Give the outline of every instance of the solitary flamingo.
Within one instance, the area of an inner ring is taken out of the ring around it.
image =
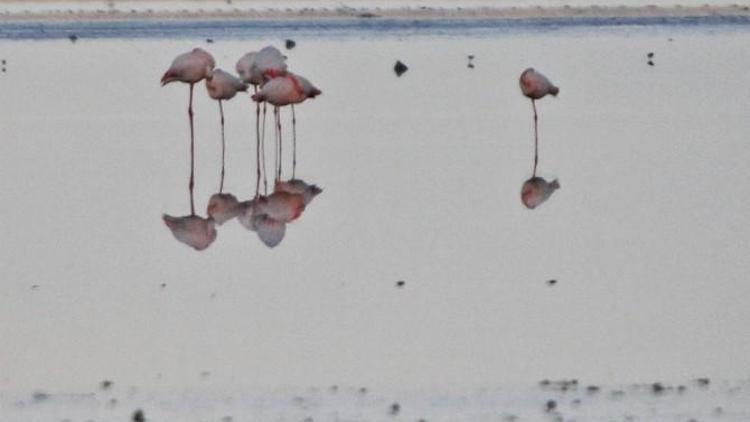
[[[188,113],[190,125],[190,139],[191,171],[190,175],[189,186],[191,209],[191,215],[195,215],[194,196],[193,190],[194,186],[194,134],[193,111],[192,105],[193,99],[193,90],[195,83],[199,82],[205,78],[209,78],[215,65],[213,57],[207,52],[199,48],[195,48],[190,52],[182,54],[176,57],[161,79],[162,86],[172,82],[177,81],[188,83],[190,87]]]
[[[287,105],[291,105],[292,109],[294,131],[293,172],[293,177],[296,170],[296,117],[294,111],[294,105],[302,102],[309,98],[314,98],[321,94],[321,90],[314,86],[310,81],[303,77],[287,71],[286,75],[276,77],[265,83],[261,89],[252,96],[252,99],[257,102],[265,101],[273,105],[274,109],[275,122],[277,127],[277,136],[279,141],[278,150],[278,164],[276,180],[280,180],[281,176],[281,123],[279,115],[279,108]]]
[[[560,188],[558,180],[556,179],[551,182],[548,182],[543,178],[535,176],[525,182],[522,188],[521,197],[523,203],[528,209],[533,209],[548,199],[554,191]]]
[[[286,73],[287,66],[285,62],[286,59],[279,50],[272,46],[266,46],[258,52],[251,52],[247,53],[240,58],[236,65],[236,70],[242,80],[254,86],[254,92],[258,92],[258,86],[263,84],[267,80],[275,76],[279,76]],[[260,110],[260,103],[256,103],[256,198],[259,194],[260,181],[261,147]],[[263,112],[263,138],[265,135],[265,125],[266,107],[264,103]],[[264,183],[267,194],[267,186],[265,166],[265,157],[263,160],[264,170]]]
[[[520,79],[520,86],[523,94],[531,99],[534,115],[534,126],[535,148],[533,176],[536,176],[536,172],[538,161],[538,119],[535,101],[542,98],[548,94],[556,97],[559,92],[559,88],[551,83],[544,75],[531,68],[528,68],[522,72]]]

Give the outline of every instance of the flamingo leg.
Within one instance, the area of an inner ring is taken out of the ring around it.
[[[225,140],[224,117],[222,100],[218,100],[220,115],[221,130],[222,152],[222,164],[221,171],[220,186],[219,193],[223,193],[224,180],[225,176]]]
[[[278,135],[278,158],[279,156],[278,167],[277,180],[281,180],[282,172],[282,165],[283,161],[282,158],[283,154],[282,143],[282,133],[280,111],[280,107],[275,107],[276,115],[276,120]]]
[[[536,173],[538,162],[538,117],[534,99],[531,100],[534,114],[534,163],[532,177],[536,177]]]
[[[296,118],[294,104],[291,105],[292,117],[293,142],[293,164],[292,179],[294,179],[296,175],[296,165],[297,161],[296,154]]]
[[[256,191],[255,196],[256,200],[259,196],[260,180],[260,116],[260,103],[256,103]],[[254,85],[254,93],[257,93],[257,85]]]
[[[267,171],[266,164],[265,141],[266,127],[267,105],[264,101],[263,106],[263,113],[261,143],[261,150],[263,170],[263,174],[264,194],[267,195],[268,193]]]
[[[192,106],[193,100],[193,92],[194,84],[191,82],[190,87],[189,104],[188,111],[190,127],[190,167],[191,165],[189,184],[191,215],[195,215],[194,194],[194,164],[195,160],[194,158],[195,154],[194,139],[194,126],[193,117],[194,115]]]

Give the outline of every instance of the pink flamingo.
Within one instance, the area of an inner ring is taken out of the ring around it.
[[[538,119],[535,101],[549,94],[556,97],[559,92],[559,88],[551,83],[544,75],[531,68],[527,68],[522,73],[519,81],[522,93],[526,96],[531,99],[534,116],[535,153],[534,158],[533,176],[536,176],[538,160]]]
[[[195,83],[200,82],[202,79],[210,77],[215,64],[213,57],[207,52],[199,48],[196,48],[190,52],[182,54],[176,57],[170,67],[165,73],[161,79],[162,86],[172,82],[177,81],[188,83],[190,87],[189,104],[188,111],[190,126],[190,139],[191,171],[190,175],[189,186],[191,209],[191,215],[195,215],[194,196],[193,190],[194,186],[194,134],[193,111],[192,105],[193,101],[193,90]]]
[[[241,57],[236,65],[236,70],[242,80],[254,86],[254,92],[258,92],[258,86],[262,85],[270,78],[286,74],[287,66],[285,62],[286,59],[279,50],[272,46],[266,46],[258,52],[250,52]],[[259,196],[260,179],[261,149],[264,149],[264,143],[261,139],[260,116],[260,103],[256,103],[256,197]],[[264,157],[263,161],[264,169],[263,173],[264,179],[265,192],[267,193],[267,183]],[[266,106],[264,103],[263,110],[263,135],[265,135],[265,126]],[[264,150],[262,155],[266,156]]]
[[[291,179],[287,181],[278,181],[275,183],[274,192],[285,192],[295,194],[302,195],[303,199],[304,205],[308,205],[313,199],[323,191],[321,188],[316,185],[310,185],[300,179]]]
[[[298,104],[309,98],[314,98],[321,94],[321,90],[314,86],[310,81],[303,77],[289,72],[285,75],[276,77],[265,83],[261,89],[252,96],[252,99],[257,102],[266,101],[274,106],[274,113],[277,130],[278,148],[278,155],[276,180],[281,180],[281,121],[279,115],[279,108],[291,104],[293,117],[294,135],[293,170],[293,178],[296,171],[296,117],[294,111],[294,104]]]
[[[276,192],[268,196],[259,196],[252,200],[240,203],[241,212],[238,217],[239,222],[249,230],[256,232],[263,243],[272,248],[278,245],[284,237],[286,230],[286,224],[298,219],[305,207],[303,195],[284,192]]]
[[[224,179],[225,175],[225,140],[224,117],[222,101],[231,99],[239,92],[243,92],[247,90],[247,85],[234,76],[220,69],[214,69],[210,78],[206,78],[206,86],[209,96],[213,99],[218,101],[220,114],[221,135],[222,147],[222,163],[219,194],[223,192]]]

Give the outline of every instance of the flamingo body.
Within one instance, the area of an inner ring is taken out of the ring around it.
[[[215,64],[214,58],[209,53],[200,48],[196,48],[191,51],[180,55],[175,58],[170,67],[165,73],[161,79],[161,85],[163,86],[169,83],[177,81],[193,84],[210,77]]]
[[[236,64],[236,70],[242,80],[253,85],[262,85],[268,80],[275,77],[285,75],[287,70],[286,59],[279,50],[272,46],[266,46],[258,52],[251,52],[244,55]]]
[[[543,75],[532,68],[528,68],[522,72],[519,82],[523,94],[533,100],[539,99],[549,94],[556,96],[559,92],[559,88],[551,83],[548,78]]]
[[[210,97],[215,100],[228,100],[234,97],[239,92],[247,91],[247,85],[240,79],[220,69],[214,69],[210,78],[206,78],[206,87]]]
[[[305,78],[288,72],[286,75],[274,78],[267,82],[257,93],[252,96],[253,100],[259,102],[265,101],[277,107],[300,103],[309,98],[314,98],[322,93],[322,92]]]

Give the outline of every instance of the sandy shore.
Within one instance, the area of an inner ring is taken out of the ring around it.
[[[235,0],[209,1],[90,1],[67,2],[57,1],[25,2],[0,0],[0,15],[5,20],[63,20],[84,19],[88,20],[137,19],[206,19],[219,18],[254,19],[335,18],[379,18],[468,18],[485,17],[489,18],[602,17],[651,17],[750,16],[750,4],[702,5],[689,2],[677,6],[667,5],[591,5],[575,0],[564,3],[541,0],[533,3],[528,2],[475,0],[460,3],[445,1],[426,2],[417,0],[392,2],[383,0],[335,2],[331,1],[301,0],[282,3],[263,1],[239,1]]]

